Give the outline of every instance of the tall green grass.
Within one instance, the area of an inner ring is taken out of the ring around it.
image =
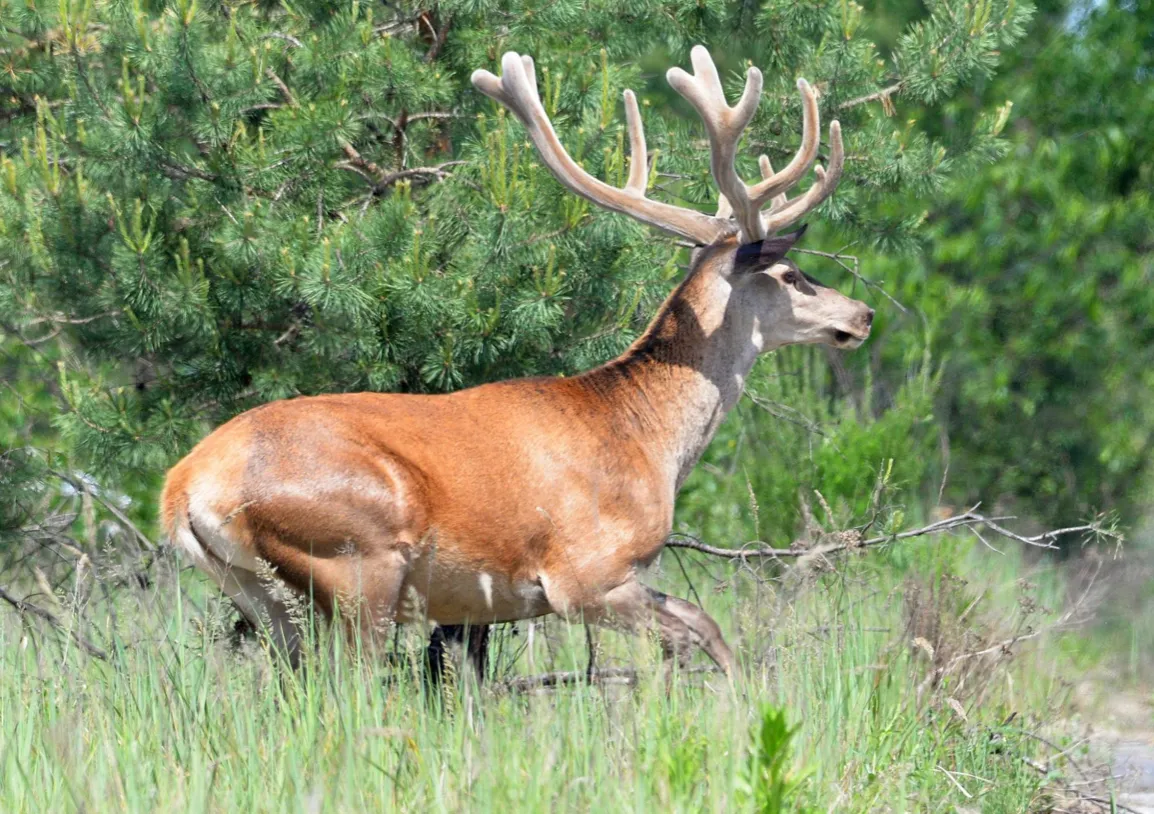
[[[431,696],[421,681],[423,630],[402,630],[388,662],[367,663],[323,629],[303,671],[286,672],[259,643],[229,644],[227,606],[191,572],[163,571],[150,589],[123,589],[101,604],[96,590],[59,597],[61,618],[111,646],[109,662],[91,658],[35,622],[0,612],[0,812],[188,811],[303,812],[390,811],[648,811],[652,810],[1023,811],[1040,806],[1042,777],[1026,763],[1038,744],[1021,732],[1063,714],[1072,648],[1053,647],[1057,631],[987,656],[964,658],[937,681],[933,670],[1012,635],[1042,630],[1070,606],[1070,585],[1060,565],[1027,563],[1010,550],[1004,558],[961,538],[918,542],[825,565],[815,561],[786,573],[736,574],[729,566],[688,564],[684,575],[668,553],[650,581],[685,596],[697,591],[739,652],[744,672],[733,690],[716,674],[679,670],[666,682],[655,642],[597,632],[598,665],[638,667],[636,685],[581,685],[536,692],[509,692],[501,684],[509,674],[585,668],[585,630],[552,620],[521,624],[497,646],[492,681],[480,690],[464,677]]]

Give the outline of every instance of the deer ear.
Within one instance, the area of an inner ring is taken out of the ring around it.
[[[793,248],[806,231],[807,225],[803,224],[800,228],[793,232],[787,234],[774,236],[760,241],[744,244],[738,248],[735,258],[735,271],[747,271],[767,269],[785,257],[788,251]]]

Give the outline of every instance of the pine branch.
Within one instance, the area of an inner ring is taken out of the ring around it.
[[[185,181],[191,177],[210,182],[217,182],[217,176],[209,172],[175,162],[171,159],[165,158],[158,161],[159,168],[164,175],[172,180]]]
[[[881,100],[887,116],[892,116],[894,113],[892,102],[890,97],[901,91],[904,85],[904,79],[874,93],[866,95],[844,102],[838,106],[838,110],[847,110],[874,101]]]
[[[298,103],[292,91],[280,76],[270,67],[266,69],[265,73],[268,78],[274,82],[284,97],[287,103],[292,107],[299,107]]]

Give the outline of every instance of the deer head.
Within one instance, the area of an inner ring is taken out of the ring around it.
[[[623,92],[631,156],[629,179],[623,188],[612,187],[588,174],[564,151],[539,98],[532,58],[509,52],[503,56],[501,78],[481,69],[474,72],[471,80],[479,90],[504,105],[520,119],[544,162],[563,185],[597,205],[627,215],[691,241],[696,246],[691,277],[708,277],[715,284],[707,289],[715,297],[723,297],[726,312],[738,311],[752,333],[748,336],[759,353],[789,344],[823,344],[847,348],[858,347],[869,335],[874,311],[863,303],[846,297],[805,274],[785,255],[805,230],[780,235],[833,193],[845,163],[839,122],[832,122],[829,131],[829,167],[814,166],[816,180],[805,193],[791,199],[785,194],[803,178],[817,156],[821,136],[816,92],[803,78],[797,81],[803,104],[803,133],[801,147],[787,166],[775,174],[766,155],[759,156],[762,179],[750,186],[739,177],[735,165],[737,144],[757,109],[764,81],[758,68],[749,68],[741,99],[732,107],[727,103],[714,62],[705,48],[697,45],[691,52],[693,75],[674,67],[667,72],[668,83],[694,107],[705,125],[711,151],[710,167],[720,195],[716,216],[646,198],[650,168],[637,100],[631,89]]]
[[[724,280],[728,287],[727,310],[732,314],[744,314],[749,325],[747,332],[758,354],[791,344],[822,344],[848,349],[859,347],[870,334],[874,311],[863,303],[845,296],[805,273],[786,255],[806,230],[802,228],[791,233],[735,246],[736,241],[721,241],[698,252],[694,259],[694,276]]]

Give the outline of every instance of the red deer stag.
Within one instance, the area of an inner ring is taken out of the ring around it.
[[[264,562],[292,590],[313,600],[326,615],[339,608],[351,631],[376,642],[391,625],[424,618],[446,626],[520,620],[548,614],[636,631],[655,627],[667,656],[681,657],[697,646],[731,676],[736,662],[715,621],[695,605],[644,587],[640,573],[660,552],[671,528],[676,494],[727,413],[735,404],[759,354],[798,342],[855,348],[869,336],[874,311],[803,274],[785,255],[802,232],[776,236],[834,192],[845,158],[838,122],[829,127],[829,168],[815,167],[816,182],[795,199],[785,197],[818,155],[820,136],[817,96],[805,80],[799,80],[804,119],[802,145],[790,164],[775,174],[763,155],[760,182],[747,186],[733,164],[737,146],[759,103],[763,76],[751,67],[740,101],[730,108],[710,54],[700,45],[692,50],[693,76],[675,67],[667,79],[703,119],[711,150],[710,170],[722,197],[716,216],[645,198],[649,167],[639,107],[632,91],[623,94],[632,156],[628,182],[619,190],[587,174],[563,149],[539,99],[532,58],[506,52],[500,77],[478,69],[472,84],[516,114],[552,174],[577,195],[697,244],[687,277],[666,300],[644,334],[620,357],[576,377],[505,380],[446,395],[358,393],[279,400],[245,412],[214,431],[169,472],[162,497],[163,524],[171,540],[220,585],[251,623],[262,625],[295,660],[301,639],[279,592],[257,576]]]

